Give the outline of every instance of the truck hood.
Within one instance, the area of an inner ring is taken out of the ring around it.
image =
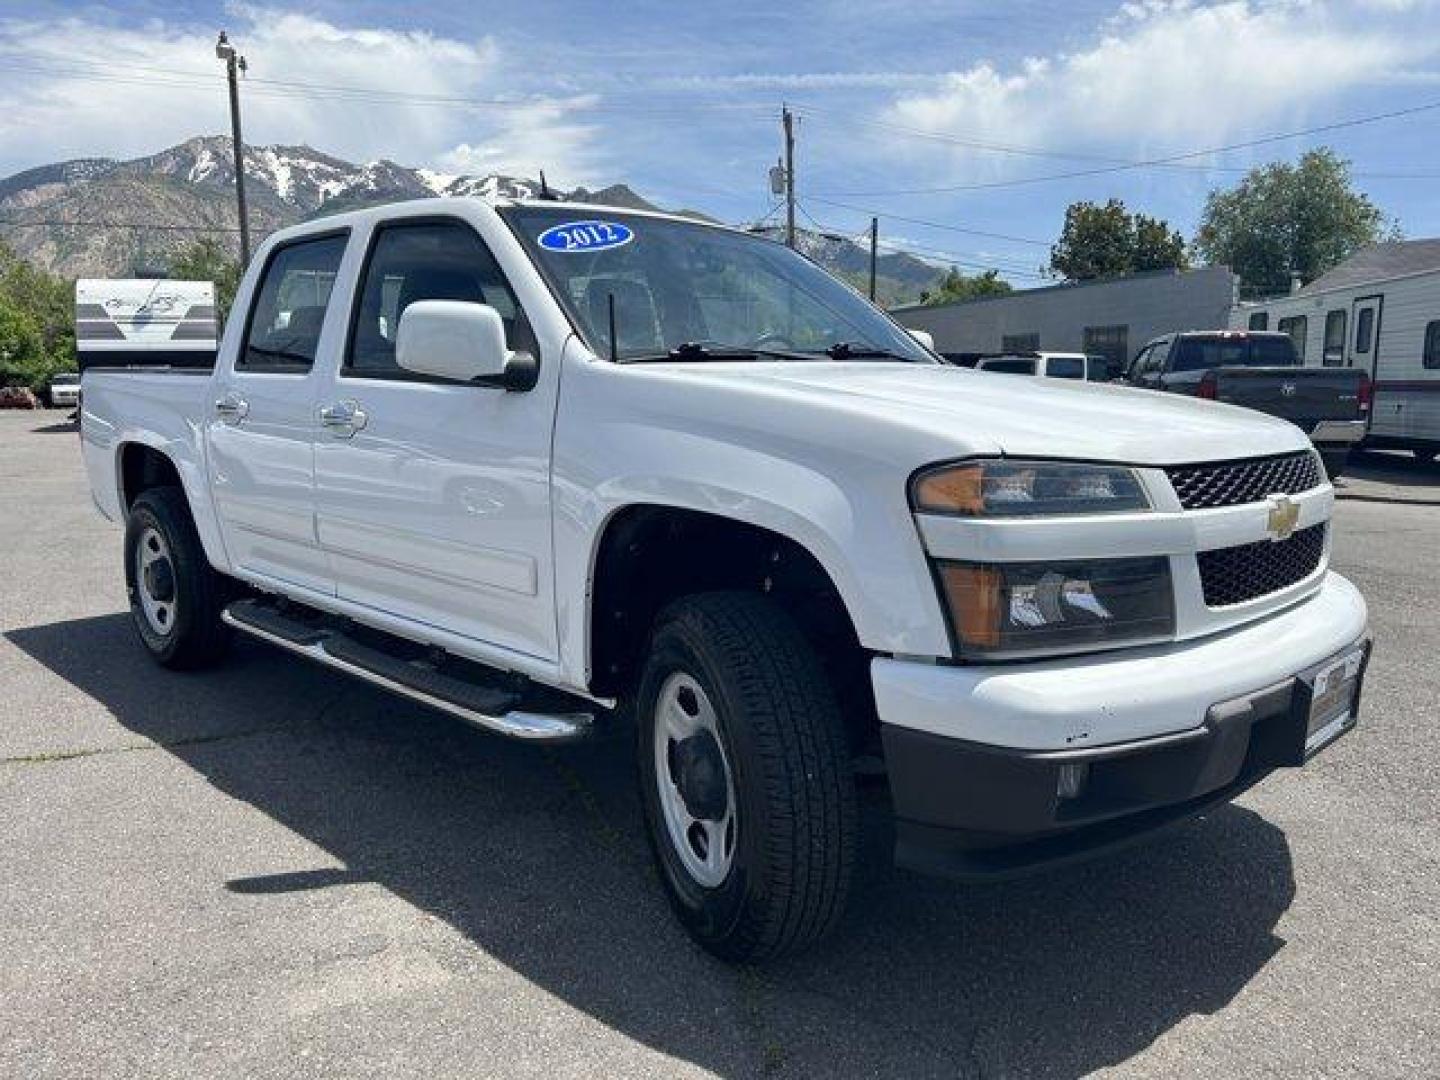
[[[683,364],[687,381],[709,384],[720,398],[731,392],[772,403],[848,414],[840,419],[859,427],[826,429],[862,433],[866,424],[887,426],[895,436],[905,432],[925,444],[918,454],[923,459],[990,453],[1163,465],[1278,454],[1308,447],[1308,437],[1292,424],[1249,410],[1172,394],[1109,385],[980,372],[948,366],[901,363]],[[682,365],[660,365],[677,374]]]

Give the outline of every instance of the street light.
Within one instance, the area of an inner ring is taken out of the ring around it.
[[[225,31],[221,31],[215,47],[215,57],[225,62],[228,83],[236,182],[242,270],[248,264],[250,255],[249,231],[244,182],[244,156],[238,90],[238,74],[249,70],[244,56],[238,54]]]

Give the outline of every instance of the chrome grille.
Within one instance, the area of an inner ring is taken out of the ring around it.
[[[1270,494],[1297,494],[1321,485],[1322,476],[1316,455],[1310,450],[1280,456],[1227,462],[1167,467],[1166,472],[1183,508],[1187,510],[1232,506],[1262,501]]]
[[[1284,541],[1265,540],[1232,547],[1199,552],[1197,556],[1205,603],[1210,609],[1242,603],[1279,591],[1304,579],[1317,569],[1323,556],[1326,525],[1319,524],[1299,531]]]

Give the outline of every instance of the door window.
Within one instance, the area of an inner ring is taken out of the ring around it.
[[[1255,312],[1250,315],[1248,321],[1248,329],[1252,331],[1266,331],[1268,328],[1268,312]]]
[[[1372,345],[1374,317],[1375,313],[1373,308],[1366,307],[1359,312],[1356,323],[1355,342],[1355,354],[1360,355],[1369,355]]]
[[[1440,369],[1440,319],[1427,323],[1425,335],[1423,359],[1423,366],[1427,369]]]
[[[407,306],[419,300],[452,300],[487,304],[500,314],[510,350],[536,352],[534,339],[527,321],[495,258],[473,228],[461,221],[448,219],[392,223],[378,229],[365,269],[344,366],[348,376],[418,381],[438,381],[433,377],[402,371],[395,360],[395,347],[400,320]]]
[[[1280,332],[1285,333],[1291,337],[1299,360],[1303,363],[1305,353],[1307,330],[1307,317],[1302,315],[1280,319],[1277,325]]]
[[[1326,316],[1323,355],[1323,366],[1344,366],[1344,350],[1346,335],[1346,313],[1342,308],[1328,312]]]
[[[310,370],[317,352],[321,330],[335,280],[348,238],[347,234],[334,234],[296,242],[275,249],[269,258],[246,326],[245,343],[236,364],[236,370],[301,374]]]

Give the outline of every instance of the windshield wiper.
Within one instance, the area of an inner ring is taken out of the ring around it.
[[[772,349],[763,347],[726,345],[718,342],[687,341],[677,345],[666,352],[619,357],[619,362],[704,361],[751,361],[764,357],[798,360],[814,360],[814,354]]]
[[[866,345],[860,345],[846,341],[837,341],[822,351],[833,360],[838,361],[857,359],[888,359],[906,362],[913,362],[913,358],[892,350]]]

